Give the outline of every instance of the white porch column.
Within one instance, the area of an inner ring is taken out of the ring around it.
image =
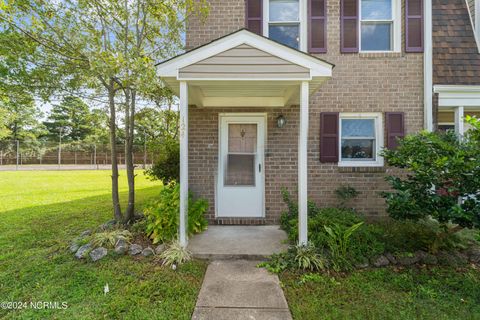
[[[455,108],[455,132],[459,137],[464,135],[464,107],[462,106],[460,106]]]
[[[186,248],[188,240],[187,237],[188,201],[188,87],[186,81],[181,81],[180,84],[180,153],[180,214],[179,238],[180,244]]]
[[[299,221],[298,226],[299,230],[299,245],[306,245],[308,241],[307,210],[307,198],[308,194],[307,190],[308,178],[308,139],[309,117],[309,84],[306,80],[301,83],[300,94],[300,113],[299,130],[298,153],[298,209]]]

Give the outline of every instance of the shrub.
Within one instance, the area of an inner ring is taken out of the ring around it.
[[[146,230],[147,236],[151,238],[154,244],[160,242],[165,242],[170,241],[176,238],[178,230],[179,222],[180,190],[180,185],[173,181],[163,187],[158,198],[149,203],[144,210],[146,221]],[[207,227],[208,223],[204,215],[208,207],[208,202],[204,199],[193,200],[193,195],[189,192],[188,209],[188,235],[204,231]]]
[[[351,250],[350,244],[350,240],[355,231],[362,226],[365,222],[359,222],[345,229],[342,225],[334,224],[330,225],[332,226],[324,225],[324,228],[328,235],[327,243],[331,257],[331,259],[334,270],[338,271],[342,269],[350,269],[351,266],[348,258]]]
[[[179,180],[180,170],[179,166],[180,160],[180,148],[179,141],[175,139],[170,138],[165,140],[155,148],[155,151],[157,158],[154,163],[154,164],[150,169],[146,171],[146,174],[152,178],[160,180],[166,183]]]
[[[410,135],[399,141],[399,146],[394,150],[384,150],[383,154],[389,165],[405,169],[407,174],[398,176],[388,176],[387,179],[394,191],[382,193],[386,200],[388,213],[393,219],[420,221],[430,216],[441,223],[447,232],[446,224],[450,222],[460,226],[456,229],[480,227],[480,202],[476,199],[479,195],[480,175],[480,140],[476,138],[479,134],[480,124],[471,120],[474,127],[465,139],[460,139],[453,132],[441,133],[434,133],[424,132],[414,135]]]
[[[325,268],[325,264],[324,260],[318,252],[314,245],[310,243],[310,244],[302,246],[302,245],[296,247],[296,252],[294,260],[297,268],[303,270],[311,270],[309,271],[321,270]]]
[[[165,251],[160,254],[159,258],[162,259],[162,265],[170,266],[174,268],[178,265],[185,263],[191,259],[191,253],[177,241],[174,241],[169,245]]]
[[[334,191],[336,195],[339,200],[339,207],[342,208],[346,208],[349,201],[357,197],[359,193],[356,189],[350,186],[341,186]]]
[[[127,242],[131,241],[132,235],[128,230],[114,229],[116,230],[106,231],[95,233],[92,237],[92,243],[93,247],[105,247],[110,248],[114,247],[118,240],[124,240]]]
[[[293,246],[289,248],[287,252],[283,252],[278,254],[273,254],[268,261],[260,263],[257,267],[265,267],[269,272],[276,273],[280,273],[286,270],[318,271],[326,268],[326,261],[318,251],[313,244],[310,243],[305,246]]]
[[[335,225],[339,233],[344,233],[348,228],[365,221],[352,210],[333,208],[318,208],[313,202],[309,202],[308,209],[308,225],[309,239],[317,249],[329,249],[330,236],[324,226],[331,227]],[[348,246],[348,254],[346,259],[352,262],[361,262],[384,252],[385,248],[382,238],[382,231],[379,226],[365,223],[352,234]],[[283,190],[283,198],[289,209],[282,214],[281,219],[282,228],[287,232],[290,241],[296,242],[298,238],[298,216],[297,205],[291,198],[287,191]]]
[[[387,251],[395,253],[408,252],[414,252],[418,250],[427,251],[434,254],[441,250],[450,251],[456,249],[464,249],[476,242],[475,237],[476,232],[471,230],[466,229],[459,232],[445,232],[443,226],[436,220],[430,218],[415,222],[413,221],[389,221],[381,224],[382,231],[382,238],[385,244]],[[447,227],[451,228],[454,226]]]

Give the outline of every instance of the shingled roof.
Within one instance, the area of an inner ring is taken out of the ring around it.
[[[433,11],[432,15],[433,23],[433,84],[468,85],[480,85],[480,54],[476,43],[470,18],[465,0],[433,0]]]

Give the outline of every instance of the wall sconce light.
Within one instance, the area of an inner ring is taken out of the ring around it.
[[[280,115],[276,118],[277,123],[277,127],[279,128],[283,128],[286,125],[287,121],[285,117],[282,114]]]

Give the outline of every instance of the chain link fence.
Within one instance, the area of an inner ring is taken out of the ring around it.
[[[111,165],[111,149],[109,144],[69,143],[63,143],[48,141],[22,141],[14,140],[12,141],[0,141],[0,170],[37,170],[46,169],[53,170],[57,169],[62,170],[91,169],[109,169]],[[149,153],[145,145],[134,145],[133,150],[133,155],[134,163],[137,167],[146,168],[150,166],[153,162],[153,155]],[[125,164],[125,147],[122,143],[117,146],[117,159],[118,163],[122,168]]]

